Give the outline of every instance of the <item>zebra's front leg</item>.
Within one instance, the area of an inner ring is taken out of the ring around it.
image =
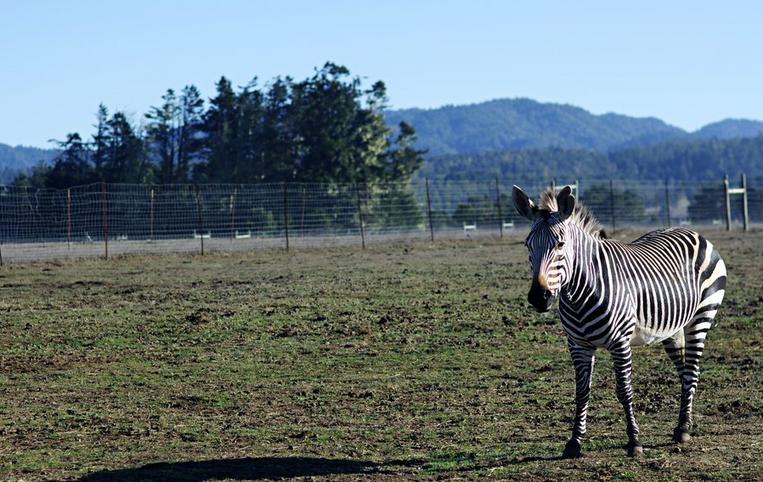
[[[576,377],[576,393],[575,400],[576,404],[574,424],[571,437],[565,447],[563,454],[563,458],[576,458],[581,456],[581,443],[587,429],[587,416],[592,380],[592,376],[595,360],[594,349],[570,345],[569,347],[575,369]]]
[[[633,407],[632,368],[632,354],[630,344],[628,339],[624,339],[609,347],[612,356],[614,369],[616,378],[616,389],[617,397],[624,409],[626,421],[626,427],[628,438],[627,450],[629,456],[637,456],[643,454],[643,448],[638,439],[639,430],[635,417]]]

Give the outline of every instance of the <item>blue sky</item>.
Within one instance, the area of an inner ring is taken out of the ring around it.
[[[0,143],[48,146],[47,140],[74,131],[89,135],[98,103],[129,112],[137,122],[150,105],[157,105],[164,90],[195,83],[206,97],[212,96],[214,83],[223,73],[239,86],[257,75],[263,81],[284,73],[302,79],[327,60],[346,65],[356,75],[386,82],[391,103],[396,108],[468,103],[503,97],[523,97],[578,105],[595,113],[615,112],[638,116],[655,116],[688,130],[726,117],[763,118],[763,4],[758,2],[652,1],[382,1],[132,1],[128,2],[0,0],[0,139]]]

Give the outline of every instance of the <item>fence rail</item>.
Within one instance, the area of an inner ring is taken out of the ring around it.
[[[88,256],[102,256],[138,252],[199,252],[267,247],[320,246],[336,244],[365,244],[400,239],[502,235],[528,222],[517,215],[511,201],[511,185],[517,183],[534,196],[550,185],[565,186],[563,180],[524,182],[508,179],[490,179],[479,182],[421,180],[405,184],[366,185],[289,183],[242,185],[152,185],[96,184],[59,190],[0,187],[0,262]],[[576,196],[589,207],[608,231],[629,227],[642,229],[683,225],[729,228],[740,223],[746,226],[763,222],[763,180],[741,181],[741,187],[725,179],[703,182],[604,180],[569,180],[575,186]]]

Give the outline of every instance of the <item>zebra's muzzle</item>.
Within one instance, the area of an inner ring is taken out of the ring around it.
[[[535,307],[538,312],[548,312],[555,298],[554,294],[549,289],[545,288],[535,280],[534,280],[528,295],[528,300],[533,307]]]

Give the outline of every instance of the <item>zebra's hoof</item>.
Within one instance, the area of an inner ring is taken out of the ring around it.
[[[643,447],[640,443],[636,442],[637,443],[629,443],[627,447],[627,452],[629,457],[641,457],[643,454]]]
[[[688,443],[691,439],[691,438],[690,434],[686,431],[682,431],[676,430],[674,433],[673,437],[673,441],[680,444]]]
[[[575,440],[569,440],[566,445],[562,455],[562,458],[566,459],[579,458],[582,456],[581,447],[580,443]]]

